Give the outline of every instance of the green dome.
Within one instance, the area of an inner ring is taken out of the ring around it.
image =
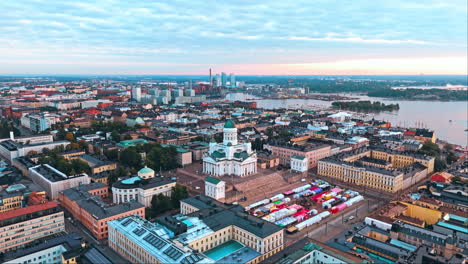
[[[226,121],[224,127],[225,128],[236,128],[235,125],[235,123],[231,120],[230,119]]]
[[[138,173],[151,173],[155,171],[150,168],[146,167],[145,167],[141,169],[141,171],[140,169]]]

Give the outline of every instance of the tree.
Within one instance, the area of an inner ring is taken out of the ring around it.
[[[130,147],[123,150],[120,155],[120,162],[125,165],[129,167],[136,168],[141,166],[142,160],[141,155],[136,151],[134,147]]]
[[[425,141],[423,145],[419,151],[417,151],[421,154],[437,157],[440,155],[440,149],[438,145],[428,140],[429,141]]]
[[[107,179],[108,183],[108,186],[112,186],[112,184],[119,180],[118,179],[118,178],[123,177],[128,175],[128,171],[121,167],[118,167],[117,169],[110,172]]]
[[[152,209],[155,214],[163,213],[167,211],[172,209],[171,199],[161,194],[157,194],[159,195],[153,196],[151,205]]]
[[[184,199],[188,197],[188,192],[186,187],[181,185],[176,184],[176,186],[172,188],[171,197],[172,208],[176,208],[180,207],[180,200]]]
[[[118,150],[116,149],[113,149],[109,150],[104,150],[104,156],[106,156],[109,160],[113,161],[117,161],[118,159]]]
[[[438,157],[435,158],[434,166],[434,170],[437,171],[444,171],[442,170],[446,169],[446,164],[444,160],[442,160]]]
[[[118,181],[118,177],[116,173],[112,173],[112,172],[108,174],[107,180],[108,186],[111,187],[114,183]]]
[[[177,158],[177,151],[175,147],[163,147],[158,144],[152,144],[152,147],[147,156],[146,160],[146,164],[150,167],[156,170],[162,169],[163,170],[170,170],[178,167]]]
[[[446,161],[448,165],[449,163],[449,165],[458,160],[457,156],[451,151],[449,152],[448,153],[446,157]]]

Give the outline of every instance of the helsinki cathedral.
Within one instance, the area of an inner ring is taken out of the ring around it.
[[[207,174],[219,177],[227,175],[233,175],[242,177],[254,174],[257,172],[257,158],[256,153],[252,150],[250,142],[246,143],[239,143],[237,139],[237,128],[232,120],[227,120],[223,129],[223,143],[210,142],[209,151],[204,154],[203,161],[203,172]]]

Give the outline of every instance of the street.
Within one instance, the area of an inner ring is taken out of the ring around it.
[[[107,245],[106,241],[98,241],[91,235],[90,231],[77,221],[72,219],[74,221],[74,225],[65,217],[65,228],[68,233],[72,233],[72,232],[80,234],[84,239],[88,243],[96,248],[110,260],[114,263],[128,263],[128,261],[123,258],[113,250]]]

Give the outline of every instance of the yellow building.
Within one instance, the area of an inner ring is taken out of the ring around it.
[[[434,163],[434,158],[407,153],[395,152],[389,149],[378,147],[372,147],[368,148],[360,148],[352,151],[346,152],[327,158],[323,159],[318,162],[317,171],[318,175],[335,178],[341,181],[393,193],[402,190],[423,179],[429,173],[433,171]],[[417,164],[420,163],[425,166]]]
[[[22,204],[24,197],[23,193],[21,192],[8,193],[4,191],[3,190],[0,194],[0,213],[2,213],[14,210],[22,207]]]

